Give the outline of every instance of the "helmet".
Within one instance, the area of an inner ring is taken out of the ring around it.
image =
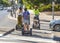
[[[20,10],[22,10],[22,7],[19,7]]]
[[[27,11],[27,8],[23,9],[26,11]]]
[[[38,8],[35,4],[34,8],[37,9]]]

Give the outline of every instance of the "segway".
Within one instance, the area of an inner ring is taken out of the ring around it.
[[[28,35],[32,36],[32,28],[28,29],[28,26],[26,30],[24,30],[24,26],[22,30],[22,35]]]
[[[39,17],[38,19],[35,15],[33,23],[33,29],[40,29],[40,22]]]
[[[23,25],[22,24],[22,16],[20,15],[18,15],[16,27],[17,32],[18,31],[22,30]]]
[[[22,35],[28,35],[32,36],[32,28],[28,31],[27,29],[26,32],[23,28],[22,31]]]

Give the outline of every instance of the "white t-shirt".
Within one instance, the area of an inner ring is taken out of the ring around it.
[[[17,15],[19,15],[23,16],[23,13],[22,12]]]

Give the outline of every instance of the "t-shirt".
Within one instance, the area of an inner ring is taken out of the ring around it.
[[[23,16],[23,13],[22,12],[17,15]]]
[[[23,18],[27,20],[31,19],[30,18],[30,14],[29,11],[25,11],[24,13],[23,11]]]
[[[36,11],[34,8],[34,11],[35,15],[39,15],[39,10],[37,9]]]

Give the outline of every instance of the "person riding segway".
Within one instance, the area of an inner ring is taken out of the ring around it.
[[[21,6],[19,9],[17,20],[16,30],[18,30],[18,31],[22,29],[22,20],[23,14]]]
[[[27,8],[25,8],[23,14],[23,23],[24,27],[23,25],[24,28],[22,30],[22,35],[27,34],[28,34],[32,35],[32,29],[29,28],[30,26],[29,27],[30,23],[30,14],[28,10],[27,12]]]
[[[33,24],[33,28],[37,28],[40,29],[40,24],[39,15],[39,11],[37,6],[35,6],[34,12],[35,14]]]

